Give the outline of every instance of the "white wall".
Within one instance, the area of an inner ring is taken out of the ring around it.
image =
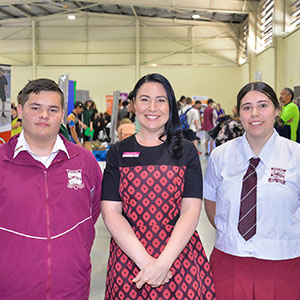
[[[276,38],[276,48],[270,48],[259,54],[251,56],[251,60],[239,67],[231,61],[237,59],[237,48],[235,42],[239,34],[239,27],[235,25],[209,24],[204,24],[200,26],[188,26],[183,23],[171,23],[165,20],[143,19],[140,24],[140,72],[141,76],[147,73],[156,72],[164,74],[171,82],[174,88],[177,98],[181,96],[205,95],[222,103],[228,113],[234,104],[237,91],[245,84],[254,79],[255,71],[262,71],[262,80],[267,82],[279,92],[283,86],[291,86],[300,85],[300,30],[296,31],[288,36]],[[136,24],[134,18],[124,18],[81,16],[73,22],[61,18],[37,21],[36,73],[38,77],[49,77],[56,81],[61,74],[70,74],[71,80],[76,80],[78,89],[89,90],[101,111],[105,111],[105,95],[110,94],[115,90],[129,92],[133,87],[136,81],[135,52],[135,44]],[[28,80],[33,78],[31,64],[31,24],[21,24],[17,22],[0,27],[0,63],[12,64],[12,95],[14,98]],[[159,63],[157,67],[152,67],[150,63]],[[150,61],[148,65],[143,64]]]
[[[141,70],[141,76],[150,73],[160,73],[166,76],[172,84],[177,98],[182,95],[189,96],[198,95],[211,97],[217,102],[222,103],[226,111],[230,112],[234,103],[237,91],[240,87],[239,72],[239,67],[143,67]],[[61,67],[38,67],[37,72],[37,77],[46,77],[57,81],[58,77],[63,74],[70,74],[70,79],[77,81],[77,89],[84,89],[90,91],[90,95],[95,101],[98,107],[101,111],[105,111],[105,95],[109,95],[115,90],[119,90],[125,92],[131,91],[135,83],[135,67],[91,67],[87,66],[83,67],[59,66]],[[31,67],[12,66],[12,94],[15,98],[17,93],[26,83],[31,77]]]
[[[251,57],[250,64],[246,63],[240,66],[241,85],[245,84],[247,77],[247,71],[250,67],[251,72],[249,80],[253,82],[256,71],[262,71],[262,80],[269,84],[274,88],[278,95],[283,87],[292,87],[300,85],[300,28],[292,33],[283,37],[277,37],[274,42],[277,47],[271,47],[260,53]]]
[[[249,73],[249,64],[247,63],[242,64],[239,68],[240,74],[239,73],[240,81],[240,85],[241,87],[245,85],[250,82]]]
[[[282,65],[282,69],[284,70],[285,75],[284,82],[280,83],[284,86],[292,87],[300,85],[300,27],[298,30],[283,39],[284,46],[284,51],[283,55],[279,59]]]

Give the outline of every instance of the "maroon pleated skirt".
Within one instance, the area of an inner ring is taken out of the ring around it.
[[[300,300],[300,257],[292,259],[275,261],[273,260],[266,260],[249,257],[241,257],[230,255],[214,248],[210,258],[211,267],[214,280],[217,300]]]

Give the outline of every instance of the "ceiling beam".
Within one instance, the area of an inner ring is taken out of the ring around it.
[[[45,7],[41,6],[39,8],[48,14],[50,14],[50,13]]]
[[[75,5],[79,8],[83,6],[77,1],[73,1]]]
[[[98,6],[98,3],[93,3],[85,6],[74,8],[67,8],[55,6],[56,10],[57,9],[62,11],[57,13],[52,13],[51,16],[56,16],[63,15],[69,13],[77,13],[75,12],[82,13],[86,13],[82,11],[82,10],[97,6]],[[44,4],[36,3],[33,5],[40,7],[45,6]],[[53,5],[50,7],[53,8]],[[44,18],[42,17],[37,17],[40,18]]]
[[[16,16],[6,11],[0,7],[0,12],[7,15],[8,16],[14,19],[17,18]]]
[[[25,10],[18,7],[14,5],[9,5],[10,7],[16,10],[20,13],[24,15],[24,16],[28,18],[32,17],[32,15],[30,14]]]
[[[138,16],[135,8],[132,4],[131,7],[131,8],[135,17],[137,18]]]
[[[191,10],[213,12],[233,13],[246,14],[255,11],[258,1],[224,0],[217,0],[211,1],[209,7],[207,4],[207,0],[203,1],[199,0],[191,1],[174,0],[170,3],[172,1],[150,0],[108,0],[104,1],[98,0],[85,0],[80,2],[85,2],[88,4],[95,3],[99,4],[124,5],[130,6],[153,7],[168,9],[187,10]],[[39,3],[43,2],[40,0],[21,0],[17,1],[11,0],[13,1],[2,1],[0,5],[30,4]],[[72,2],[76,2],[78,0],[71,0]]]
[[[167,54],[148,61],[144,62],[146,64],[168,57],[178,53],[185,52],[189,50],[194,47],[195,48],[197,48],[209,55],[211,55],[210,54],[214,56],[219,55],[219,58],[225,59],[226,60],[237,64],[237,61],[234,61],[222,56],[218,54],[212,50],[210,50],[203,48],[203,45],[208,43],[208,41],[201,41],[191,46],[188,46],[183,48],[179,50],[173,51]],[[224,34],[221,34],[210,39],[209,41],[212,41],[217,39]],[[202,47],[200,47],[201,45]]]

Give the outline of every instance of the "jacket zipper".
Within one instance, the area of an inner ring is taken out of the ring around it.
[[[50,300],[50,290],[51,270],[51,245],[50,226],[50,220],[49,201],[49,193],[48,189],[47,172],[46,170],[43,170],[44,174],[45,181],[46,201],[46,208],[47,228],[47,260],[48,270],[47,289],[47,300]]]

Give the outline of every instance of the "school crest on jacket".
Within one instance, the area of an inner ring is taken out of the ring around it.
[[[84,188],[85,185],[84,184],[82,181],[82,169],[76,170],[71,170],[67,169],[68,178],[68,182],[67,187],[75,189],[75,190]]]

